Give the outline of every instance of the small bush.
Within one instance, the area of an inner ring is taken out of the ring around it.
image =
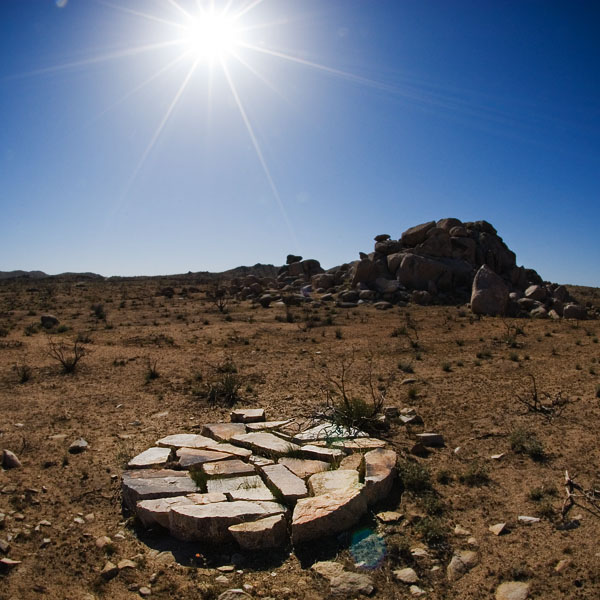
[[[450,372],[452,371],[451,366],[451,364],[447,362],[446,362],[442,364],[442,370],[445,372]]]
[[[524,429],[515,429],[510,435],[509,439],[512,451],[518,454],[525,454],[531,457],[533,460],[540,461],[544,460],[546,456],[542,443],[533,433]]]
[[[399,361],[398,365],[398,369],[405,373],[411,374],[414,373],[414,369],[411,363],[402,361]]]
[[[415,461],[405,460],[398,464],[398,471],[400,480],[401,480],[405,490],[417,494],[422,494],[431,491],[432,488],[430,472],[426,467]]]
[[[207,385],[206,393],[206,397],[211,404],[224,404],[228,406],[233,406],[239,399],[239,392],[241,385],[241,381],[237,373],[224,373],[221,378]]]
[[[26,364],[18,364],[14,366],[18,377],[19,383],[23,384],[30,380],[32,376],[32,369]]]
[[[519,357],[517,353],[515,352],[511,352],[509,355],[509,359],[514,362],[519,362]]]
[[[97,320],[106,320],[106,314],[103,303],[94,303],[91,308],[92,311]]]
[[[343,337],[343,333],[341,329],[340,328],[336,328],[335,333],[335,338],[338,339],[342,339]]]
[[[85,350],[76,339],[72,347],[68,346],[63,343],[57,344],[51,339],[48,340],[48,355],[59,363],[62,367],[63,373],[68,374],[73,373],[76,369],[78,362],[82,359],[85,354]]]
[[[596,387],[595,392],[596,398],[600,398],[600,384],[597,384]]]
[[[438,495],[432,491],[424,494],[420,500],[420,504],[423,508],[427,515],[432,516],[439,516],[443,514],[444,510],[444,506]]]
[[[410,386],[407,393],[409,400],[416,400],[418,397],[418,391],[416,387],[414,386]]]
[[[437,473],[436,477],[436,481],[441,484],[443,485],[447,485],[451,483],[453,481],[453,477],[452,472],[448,469],[442,469]]]
[[[433,517],[426,517],[417,523],[416,529],[427,544],[432,547],[437,547],[445,545],[448,534],[447,530],[443,523],[439,518]]]
[[[2,337],[3,338],[8,336],[9,331],[8,327],[4,326],[5,325],[0,325],[0,337]]]
[[[160,375],[157,368],[157,361],[149,363],[146,371],[145,378],[146,384],[153,380],[158,379]]]
[[[476,460],[472,462],[464,473],[460,475],[459,479],[461,483],[472,487],[485,485],[489,483],[490,481],[488,470],[485,464],[480,461]]]

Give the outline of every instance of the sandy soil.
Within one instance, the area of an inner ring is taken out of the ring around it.
[[[425,430],[443,434],[447,445],[423,458],[410,457],[415,432],[396,424],[385,437],[401,454],[401,466],[411,459],[429,471],[434,492],[395,494],[383,508],[403,512],[405,520],[384,527],[371,517],[360,526],[376,528],[386,542],[386,559],[367,573],[374,579],[374,598],[409,598],[408,586],[394,580],[393,570],[409,565],[416,569],[428,598],[491,598],[500,582],[518,579],[531,582],[532,598],[597,598],[600,594],[600,515],[575,505],[567,515],[572,528],[561,527],[560,511],[565,495],[563,484],[565,469],[585,488],[600,488],[598,429],[600,422],[600,326],[597,321],[567,322],[473,318],[466,307],[403,307],[381,313],[368,306],[347,310],[324,306],[316,309],[293,308],[290,323],[283,307],[255,308],[248,302],[230,303],[228,315],[221,314],[200,292],[187,293],[181,280],[136,279],[104,282],[0,282],[0,447],[15,451],[24,466],[0,472],[0,512],[6,515],[0,538],[11,541],[7,556],[22,563],[0,575],[0,599],[59,598],[137,598],[140,586],[151,586],[152,598],[215,598],[224,590],[250,584],[252,597],[326,598],[330,585],[308,567],[316,560],[332,559],[357,572],[348,535],[307,548],[248,558],[230,574],[215,569],[231,563],[233,550],[172,543],[159,536],[148,536],[122,511],[119,479],[127,460],[166,434],[195,431],[203,423],[228,419],[229,406],[209,404],[203,394],[225,361],[235,364],[241,382],[239,406],[264,406],[270,418],[313,415],[326,399],[325,391],[347,366],[351,394],[369,400],[368,378],[386,393],[388,406],[414,406],[425,421]],[[551,420],[528,409],[517,399],[530,397],[532,374],[540,394],[566,399],[562,413]],[[72,345],[79,334],[86,352],[73,374],[65,375],[49,353],[49,343]],[[457,581],[448,582],[445,568],[454,550],[477,549],[480,563]],[[131,558],[138,564],[105,583],[99,574],[107,560],[117,561]],[[33,326],[45,312],[57,315],[63,328],[49,334]],[[539,440],[538,457],[511,449],[519,435],[528,442]],[[408,549],[427,544],[427,536],[435,540],[426,558],[413,558]],[[69,444],[82,436],[90,448],[81,454],[69,454]],[[498,537],[488,531],[489,525],[507,521],[510,532]],[[598,300],[597,289],[572,290],[584,300]],[[517,522],[518,515],[542,516],[541,522],[527,526]],[[103,549],[96,548],[96,539],[107,534],[113,542]],[[156,293],[167,284],[176,288],[172,299]],[[101,304],[106,317],[98,318],[91,306]],[[21,383],[24,364],[30,368],[30,379]],[[471,536],[454,534],[456,524],[469,531]],[[554,568],[563,559],[570,561],[561,573]],[[159,377],[148,377],[152,366]]]

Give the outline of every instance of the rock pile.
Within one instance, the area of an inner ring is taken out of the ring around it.
[[[162,527],[177,539],[217,544],[235,541],[244,550],[282,547],[291,539],[296,544],[338,533],[355,525],[371,505],[381,501],[390,493],[396,474],[396,452],[386,448],[383,441],[370,437],[364,432],[326,422],[304,426],[295,420],[266,421],[264,411],[257,409],[233,410],[230,423],[206,424],[200,434],[175,434],[158,440],[155,446],[132,458],[122,480],[123,502],[149,528]]]
[[[386,309],[411,302],[420,304],[441,303],[445,304],[470,303],[474,314],[584,319],[588,316],[586,308],[575,304],[564,286],[544,282],[535,270],[517,266],[515,253],[508,248],[493,226],[486,221],[464,222],[454,218],[447,218],[418,225],[407,229],[396,241],[386,234],[376,235],[374,249],[370,254],[360,253],[360,260],[324,271],[317,260],[288,254],[286,264],[280,268],[276,278],[260,278],[252,275],[232,281],[231,291],[242,299],[251,299],[267,309],[274,301],[296,306],[309,302],[336,302],[340,308],[351,308],[363,303],[374,303],[375,308]]]

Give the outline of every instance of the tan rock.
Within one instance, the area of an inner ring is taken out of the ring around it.
[[[168,462],[171,452],[171,448],[152,447],[139,454],[130,460],[128,464],[128,468],[151,468],[163,466]]]
[[[292,458],[284,458],[286,457],[278,459],[278,464],[282,464],[298,477],[304,479],[316,473],[328,470],[330,466],[328,462],[316,460]]]
[[[514,582],[507,582],[500,584],[496,590],[495,596],[496,600],[525,600],[529,595],[531,587],[530,583],[513,581]]]
[[[293,473],[282,464],[274,464],[261,467],[261,471],[267,477],[267,485],[278,495],[282,496],[287,502],[293,502],[308,495],[308,491],[304,481]]]
[[[182,469],[191,470],[200,469],[203,464],[211,462],[230,460],[235,459],[234,455],[214,450],[186,448],[177,449],[176,454],[179,460],[179,465]]]
[[[449,580],[456,580],[460,578],[475,566],[477,565],[479,560],[477,552],[465,550],[455,553],[447,567],[447,575]]]
[[[228,443],[224,442],[220,442],[215,446],[211,448],[216,451],[225,453],[230,454],[239,458],[248,459],[252,454],[251,450],[244,448]]]
[[[214,543],[226,542],[232,538],[228,528],[232,525],[267,516],[265,509],[255,503],[242,501],[234,502],[224,502],[202,505],[190,505],[173,507],[169,514],[170,519],[169,528],[172,535],[178,539],[185,541],[203,541],[210,540]]]
[[[230,441],[234,436],[246,434],[246,426],[242,423],[214,423],[210,424],[206,424],[202,429],[202,435],[221,441]]]
[[[208,437],[196,434],[177,434],[164,437],[155,442],[157,447],[168,447],[176,450],[183,447],[201,449],[209,448],[216,445],[218,442]]]
[[[299,443],[321,441],[330,442],[342,440],[346,440],[361,437],[368,437],[368,434],[356,428],[352,428],[339,425],[332,423],[322,423],[294,436],[292,441]]]
[[[258,488],[260,488],[265,485],[259,475],[248,475],[250,476],[233,477],[218,479],[209,479],[207,482],[207,492],[220,492],[225,494],[239,490],[248,490]]]
[[[499,523],[489,526],[489,530],[495,535],[498,536],[505,532],[506,532],[506,523]]]
[[[259,501],[272,502],[276,500],[276,498],[266,485],[263,482],[263,485],[259,487],[247,489],[242,488],[237,490],[227,492],[226,494],[228,499],[232,501],[238,500],[253,501]]]
[[[170,498],[161,498],[141,501],[136,504],[136,514],[146,528],[150,528],[159,525],[167,529],[169,525],[169,513],[172,507],[175,506],[194,504],[192,500],[186,496],[178,496]]]
[[[230,412],[230,418],[231,422],[238,423],[254,423],[258,422],[265,421],[265,413],[264,409],[260,408],[256,408],[252,409],[236,409]]]
[[[354,470],[344,470],[341,469],[333,471],[325,471],[317,473],[311,476],[308,481],[308,487],[312,495],[316,496],[337,490],[351,488],[356,489],[363,488],[359,483],[359,473]]]
[[[102,578],[106,581],[114,578],[118,574],[119,570],[117,566],[113,563],[111,561],[107,561],[104,566],[100,573]]]
[[[384,511],[383,512],[379,512],[376,516],[379,521],[386,524],[398,522],[404,518],[404,514],[394,511]]]
[[[205,474],[210,477],[228,477],[244,475],[255,473],[255,467],[252,465],[236,459],[234,460],[227,460],[216,462],[210,462],[202,465],[202,469]]]
[[[122,559],[117,565],[117,567],[119,571],[126,569],[135,569],[137,568],[137,564],[133,561],[129,559]]]
[[[333,449],[312,444],[308,444],[301,447],[302,455],[309,459],[321,460],[330,463],[339,462],[346,455],[341,449]]]
[[[363,468],[363,455],[360,453],[354,453],[344,457],[341,461],[339,467],[341,469],[351,469],[356,470],[360,472]]]
[[[402,569],[398,569],[393,572],[396,579],[404,583],[409,584],[413,584],[418,582],[419,578],[416,572],[411,568],[404,568]]]
[[[246,425],[248,432],[255,432],[273,430],[277,430],[281,427],[285,426],[291,422],[291,420],[281,420],[277,421],[266,421],[259,423],[251,423]]]
[[[276,548],[284,545],[287,537],[287,523],[285,517],[281,514],[249,522],[230,526],[228,529],[242,549],[249,550],[256,550],[268,548]]]
[[[301,450],[299,446],[283,439],[271,433],[265,432],[256,432],[240,435],[235,435],[230,439],[233,444],[242,446],[250,449],[257,453],[270,457],[277,457],[284,456],[290,452]]]
[[[568,569],[571,565],[572,561],[568,559],[561,559],[557,564],[554,569],[556,573],[561,573]]]
[[[126,471],[123,476],[122,485],[122,494],[124,503],[133,511],[138,501],[161,498],[181,496],[200,491],[195,483],[189,476],[187,472],[183,472],[183,477],[177,472],[177,474],[158,477],[149,477],[145,478],[128,476]],[[167,470],[163,470],[158,473],[172,473]],[[152,473],[149,471],[145,470],[139,472],[146,473]]]
[[[293,512],[292,525],[292,540],[295,544],[337,533],[345,530],[356,524],[367,510],[366,499],[359,489],[346,489],[340,491],[328,493],[320,496],[306,498],[298,500]]]
[[[364,457],[365,483],[365,492],[369,505],[380,501],[387,497],[391,491],[397,472],[396,468],[397,454],[392,450],[377,449],[366,453]]]
[[[384,441],[373,438],[359,438],[357,439],[333,442],[331,445],[332,448],[341,450],[345,453],[360,452],[364,452],[372,450],[385,448],[386,444]]]

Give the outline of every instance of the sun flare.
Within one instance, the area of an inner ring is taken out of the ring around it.
[[[191,18],[186,28],[185,41],[191,53],[199,60],[211,61],[215,59],[223,59],[232,52],[236,45],[238,37],[233,18],[223,13],[217,13],[212,12],[203,12]]]

